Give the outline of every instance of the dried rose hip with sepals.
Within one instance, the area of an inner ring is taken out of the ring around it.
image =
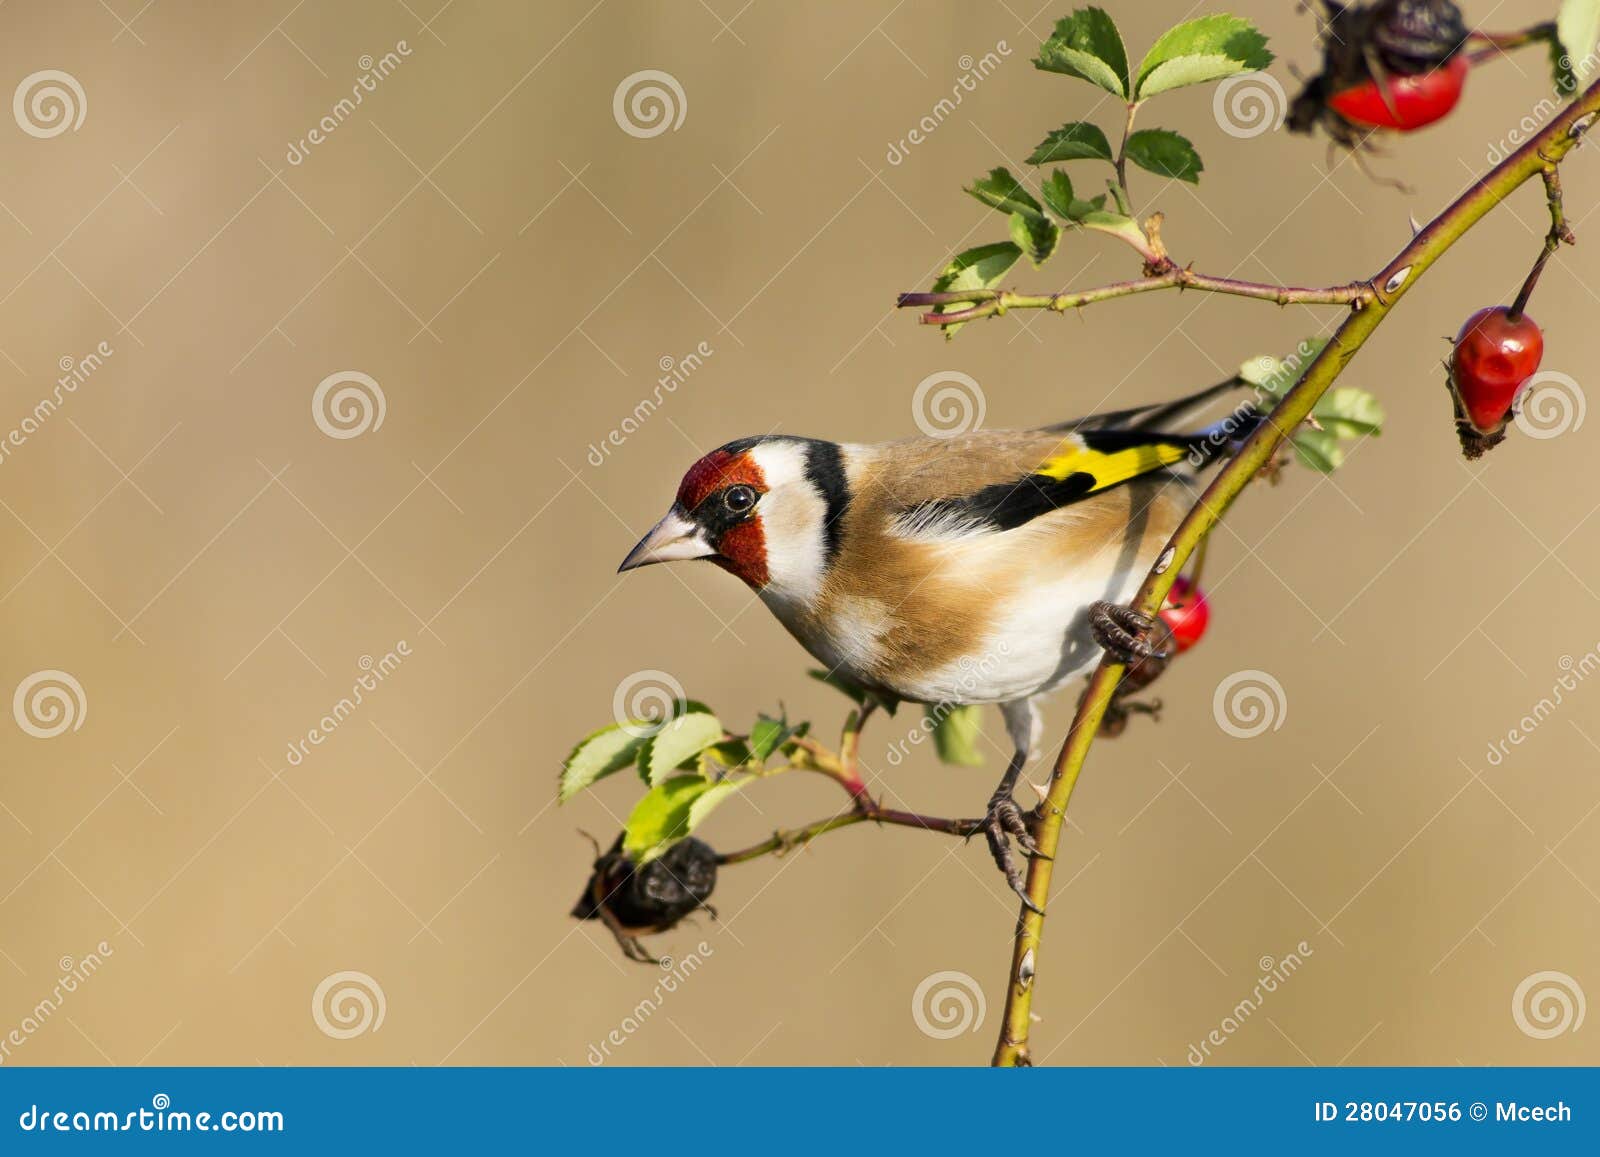
[[[659,963],[637,939],[641,935],[667,931],[691,914],[703,908],[715,919],[715,910],[708,902],[716,883],[718,856],[708,844],[692,836],[682,839],[657,858],[641,866],[621,850],[623,837],[619,835],[608,852],[601,854],[597,843],[593,872],[570,915],[580,920],[600,919],[614,935],[627,958],[644,963]]]

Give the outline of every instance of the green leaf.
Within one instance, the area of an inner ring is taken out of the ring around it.
[[[1216,14],[1185,22],[1167,31],[1147,53],[1140,67],[1136,87],[1136,97],[1141,100],[1183,86],[1212,81],[1241,72],[1265,69],[1274,57],[1266,47],[1266,38],[1247,20],[1227,14]]]
[[[1197,184],[1203,167],[1200,157],[1190,142],[1177,133],[1161,129],[1147,129],[1133,132],[1127,140],[1127,157],[1140,167],[1162,176]]]
[[[719,785],[698,777],[683,776],[669,779],[654,788],[639,800],[629,815],[624,828],[623,850],[637,861],[646,862],[657,857],[691,831],[691,811],[696,801]]]
[[[957,254],[933,285],[934,292],[945,292],[979,288],[993,288],[1021,256],[1022,248],[1008,241],[976,247]],[[866,691],[827,671],[811,671],[811,676],[838,689],[859,704],[866,698]],[[964,304],[937,307],[936,312],[947,313],[966,309]],[[944,327],[947,337],[952,336],[965,322]]]
[[[1588,60],[1600,37],[1600,0],[1563,0],[1557,19],[1556,28],[1559,47],[1553,45],[1551,54],[1558,88],[1568,95],[1576,91],[1577,81],[1574,71],[1589,73],[1593,68],[1584,69],[1582,64],[1594,62]]]
[[[1120,214],[1097,210],[1086,214],[1079,220],[1079,224],[1084,228],[1109,234],[1142,247],[1148,245],[1148,239],[1135,221],[1131,218]]]
[[[1027,192],[1025,187],[1002,166],[993,170],[986,177],[978,179],[965,191],[987,205],[1006,213],[1021,212],[1034,217],[1043,217],[1043,212],[1038,202]]]
[[[933,725],[933,735],[937,752],[941,761],[948,764],[971,767],[982,766],[983,759],[976,746],[976,741],[981,731],[981,708],[977,706],[940,705],[928,707],[926,717]]]
[[[730,739],[712,745],[701,751],[698,757],[699,771],[708,778],[714,779],[732,769],[740,767],[751,761],[752,752],[749,743],[742,739]]]
[[[1304,429],[1294,434],[1291,440],[1300,461],[1307,466],[1324,473],[1332,473],[1344,462],[1344,452],[1337,437],[1332,432]]]
[[[749,755],[751,762],[761,766],[793,733],[785,719],[775,719],[762,714],[752,728],[749,737]]]
[[[633,764],[649,737],[632,734],[616,723],[593,733],[580,742],[566,758],[560,779],[558,799],[563,804],[582,790],[603,778]]]
[[[1053,254],[1059,241],[1061,230],[1055,222],[1044,216],[1031,217],[1020,212],[1013,212],[1009,221],[1009,228],[1012,241],[1027,254],[1034,267],[1038,268]]]
[[[1088,122],[1070,122],[1049,133],[1027,158],[1027,164],[1038,165],[1080,159],[1097,159],[1110,162],[1114,159],[1110,144],[1102,130],[1095,124]]]
[[[1101,9],[1091,7],[1078,10],[1057,22],[1053,35],[1041,45],[1039,57],[1033,62],[1038,69],[1086,79],[1119,97],[1128,96],[1128,62],[1124,44],[1112,18]]]
[[[658,785],[676,769],[722,739],[723,727],[717,717],[708,713],[690,712],[677,716],[661,728],[652,738],[648,755],[648,778],[652,786]]]
[[[1077,222],[1088,214],[1102,209],[1106,200],[1104,193],[1090,200],[1083,200],[1076,197],[1067,174],[1064,170],[1056,169],[1041,187],[1041,195],[1046,207],[1064,219]]]
[[[1384,410],[1376,397],[1368,391],[1354,387],[1339,387],[1328,392],[1313,409],[1313,416],[1325,431],[1341,439],[1351,439],[1380,434],[1385,417]]]

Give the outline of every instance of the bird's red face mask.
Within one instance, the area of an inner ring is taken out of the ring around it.
[[[706,557],[759,590],[769,582],[765,536],[757,505],[768,489],[763,472],[748,451],[724,447],[704,456],[691,467],[682,480],[675,501],[668,513],[644,536],[619,567],[619,573],[654,563]]]

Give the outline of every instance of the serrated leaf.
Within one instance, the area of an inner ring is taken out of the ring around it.
[[[1226,13],[1201,17],[1175,26],[1158,39],[1140,65],[1135,94],[1140,100],[1183,86],[1215,80],[1241,72],[1265,69],[1274,57],[1266,47],[1266,38],[1247,20]]]
[[[1300,461],[1307,466],[1324,473],[1332,473],[1344,462],[1344,452],[1337,437],[1331,432],[1306,429],[1296,432],[1290,439]]]
[[[983,759],[975,744],[981,732],[981,708],[974,706],[941,705],[929,707],[925,715],[933,725],[933,735],[937,753],[941,761],[948,764],[971,767],[982,766]]]
[[[763,764],[793,733],[785,720],[761,715],[751,730],[749,738],[749,754],[751,761],[758,765]]]
[[[1070,122],[1049,133],[1027,158],[1027,164],[1038,165],[1080,159],[1096,159],[1110,162],[1114,159],[1110,144],[1103,131],[1092,122]]]
[[[1076,197],[1067,174],[1064,170],[1056,169],[1041,187],[1041,197],[1047,207],[1058,216],[1069,221],[1078,222],[1087,214],[1102,209],[1106,199],[1104,194],[1089,200],[1083,200]]]
[[[1004,168],[1000,167],[992,170],[988,175],[975,181],[965,191],[985,204],[1008,214],[1018,212],[1034,217],[1043,217],[1043,211],[1039,204],[1027,191],[1025,187]]]
[[[646,862],[657,857],[691,831],[691,810],[695,802],[719,785],[699,777],[672,777],[655,787],[639,800],[630,813],[624,828],[623,850],[637,861]]]
[[[626,732],[620,725],[613,724],[590,735],[580,742],[566,758],[559,785],[558,799],[562,804],[582,790],[603,778],[633,764],[649,737]]]
[[[1086,79],[1119,97],[1128,95],[1128,62],[1123,42],[1112,18],[1101,9],[1091,7],[1078,10],[1057,22],[1052,36],[1041,45],[1040,55],[1034,62],[1038,69]]]
[[[1340,439],[1353,439],[1381,433],[1385,413],[1377,398],[1368,391],[1354,387],[1339,387],[1328,392],[1313,409],[1313,416],[1325,431]]]
[[[1203,167],[1201,159],[1191,143],[1178,133],[1162,129],[1137,130],[1128,137],[1126,148],[1127,158],[1142,168],[1161,176],[1197,184]]]
[[[1574,70],[1586,72],[1593,70],[1580,67],[1590,58],[1600,37],[1600,0],[1563,0],[1556,22],[1558,47],[1552,47],[1552,60],[1558,86],[1562,92],[1570,94],[1576,91],[1577,81]]]
[[[1038,268],[1054,253],[1060,238],[1060,227],[1046,216],[1031,217],[1020,212],[1013,212],[1009,220],[1009,231],[1013,242],[1027,254],[1034,267]]]
[[[933,288],[936,293],[981,288],[993,288],[1022,255],[1021,248],[1009,241],[976,247],[958,254],[935,282]],[[838,689],[859,704],[864,701],[866,692],[833,673],[813,670],[811,676]],[[936,311],[941,313],[956,312],[968,307],[957,304],[939,307]],[[951,336],[966,323],[958,323],[945,327],[946,336]]]
[[[1077,200],[1067,173],[1063,170],[1057,168],[1041,185],[1041,196],[1046,207],[1063,219],[1072,219],[1072,207]]]
[[[652,737],[648,754],[648,777],[652,786],[658,785],[678,767],[722,739],[724,727],[716,717],[708,713],[689,712],[672,719]]]

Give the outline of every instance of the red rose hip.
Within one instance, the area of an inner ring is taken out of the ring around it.
[[[1174,584],[1158,616],[1171,632],[1178,652],[1185,652],[1199,642],[1206,630],[1209,618],[1209,604],[1204,592],[1184,578],[1179,578]]]
[[[1455,342],[1450,359],[1451,383],[1464,414],[1478,432],[1489,433],[1503,426],[1519,388],[1538,371],[1543,351],[1543,333],[1527,314],[1514,318],[1506,307],[1490,307],[1478,311],[1467,320]]]
[[[1460,99],[1469,64],[1464,56],[1456,55],[1432,71],[1408,76],[1390,76],[1386,81],[1388,102],[1377,80],[1369,80],[1334,94],[1327,99],[1327,106],[1351,123],[1369,127],[1409,131],[1429,125],[1449,114]]]

